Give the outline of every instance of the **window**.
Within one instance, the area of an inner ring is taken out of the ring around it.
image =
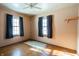
[[[38,36],[43,37],[44,36],[50,38],[52,38],[52,32],[53,34],[52,27],[52,15],[50,15],[43,17],[39,17],[38,24]]]
[[[20,35],[20,26],[19,21],[19,17],[13,17],[13,36]]]
[[[42,25],[43,29],[42,28],[43,32],[42,30],[43,34],[43,35],[47,36],[47,19],[48,18],[44,17],[42,23],[43,21],[43,27]]]

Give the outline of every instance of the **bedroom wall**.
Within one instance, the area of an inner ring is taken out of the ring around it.
[[[69,48],[75,50],[77,49],[77,21],[76,20],[74,21],[70,21],[68,24],[65,20],[65,19],[71,16],[77,16],[78,14],[78,10],[76,6],[73,6],[69,7],[65,7],[61,9],[46,13],[41,14],[34,17],[35,18],[31,20],[31,29],[32,27],[31,31],[31,35],[32,33],[31,38],[33,39],[44,42],[51,44],[57,45],[62,47]],[[53,27],[53,38],[50,39],[45,37],[39,37],[38,34],[38,17],[44,16],[48,16],[46,15],[53,15],[54,16],[53,19],[53,25],[52,23]]]
[[[21,14],[11,10],[4,8],[0,8],[0,47],[14,43],[19,42],[25,40],[27,40],[30,36],[30,16],[28,15]],[[23,16],[24,20],[23,19],[24,24],[23,22],[24,28],[24,36],[22,37],[17,36],[13,38],[9,39],[6,39],[5,36],[6,31],[5,33],[6,28],[5,30],[6,22],[5,15],[6,13],[16,16]]]
[[[77,30],[77,53],[79,56],[79,21],[78,19]],[[79,5],[78,7],[78,17],[79,15]]]

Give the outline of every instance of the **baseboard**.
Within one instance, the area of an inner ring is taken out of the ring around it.
[[[1,48],[12,45],[23,42],[28,41],[28,38],[27,40],[23,40],[23,41],[16,42],[3,46],[0,47]]]

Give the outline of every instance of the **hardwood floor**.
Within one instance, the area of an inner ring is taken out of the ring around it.
[[[46,44],[46,48],[45,46],[43,50],[35,48],[31,46],[24,44],[24,42],[20,42],[22,43],[19,43],[7,46],[0,48],[0,56],[64,56],[68,55],[71,56],[75,56],[76,54],[77,53],[69,49],[67,49],[53,45]]]

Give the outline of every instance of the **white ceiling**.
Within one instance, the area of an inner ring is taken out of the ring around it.
[[[0,5],[1,5],[15,11],[26,14],[36,15],[39,14],[53,11],[64,7],[73,6],[78,4],[75,3],[39,3],[35,6],[38,7],[42,8],[41,9],[31,8],[24,8],[27,7],[24,3],[1,3]]]

